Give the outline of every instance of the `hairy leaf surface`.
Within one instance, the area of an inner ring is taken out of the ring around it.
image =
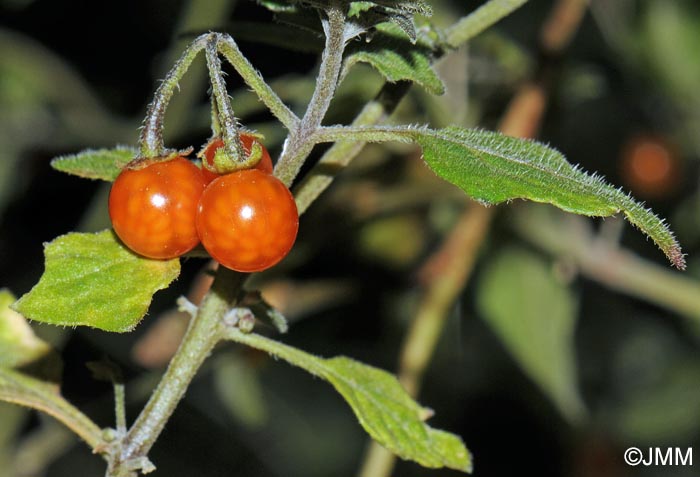
[[[56,170],[81,177],[91,179],[97,179],[107,181],[114,181],[121,171],[123,166],[136,157],[138,153],[136,149],[124,147],[120,147],[113,149],[86,150],[74,155],[61,156],[52,160],[50,165]]]
[[[685,262],[680,246],[665,222],[627,194],[608,184],[598,175],[591,175],[571,164],[558,151],[538,142],[510,137],[494,132],[451,127],[441,130],[413,130],[412,136],[422,146],[425,161],[438,175],[461,188],[471,197],[487,204],[495,204],[515,199],[523,199],[552,204],[566,211],[589,216],[609,216],[622,212],[628,220],[655,241],[660,248],[677,268],[685,269]]]
[[[570,164],[560,152],[536,141],[511,137],[491,131],[453,127],[437,130],[425,128],[388,126],[384,127],[329,127],[319,131],[320,142],[348,141],[384,142],[388,141],[415,142],[422,147],[424,160],[438,176],[459,187],[471,197],[487,205],[518,199],[524,199],[551,204],[563,210],[581,215],[606,217],[622,212],[628,220],[651,238],[678,269],[685,269],[685,259],[679,244],[665,222],[629,195],[605,182],[601,176],[587,173],[577,166]]]
[[[393,24],[382,24],[377,27],[377,31],[372,36],[370,42],[357,42],[351,45],[344,63],[342,76],[346,75],[350,68],[359,62],[368,63],[384,76],[388,82],[396,82],[404,80],[416,83],[435,95],[444,93],[444,85],[431,66],[432,60],[432,51],[427,42],[419,39],[416,45],[411,44],[400,32],[399,28]]]
[[[236,329],[231,329],[228,335],[229,339],[263,350],[330,382],[349,404],[364,429],[379,443],[402,458],[414,461],[426,467],[435,468],[446,467],[471,473],[472,465],[471,456],[460,438],[453,434],[432,428],[424,422],[432,413],[429,409],[423,408],[410,397],[392,374],[345,357],[338,357],[327,359],[314,356],[300,350],[255,334],[246,334]]]
[[[13,305],[16,310],[29,319],[56,325],[73,326],[89,326],[108,331],[123,332],[132,330],[146,314],[154,293],[166,287],[179,275],[180,267],[179,260],[153,260],[140,257],[129,250],[119,241],[111,230],[95,233],[71,233],[60,237],[45,245],[45,270],[38,284]]]

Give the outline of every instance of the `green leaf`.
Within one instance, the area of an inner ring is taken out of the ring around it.
[[[239,355],[228,355],[217,361],[214,371],[214,383],[219,399],[232,418],[249,429],[259,429],[268,422],[269,414],[265,393],[257,371]]]
[[[349,47],[347,56],[344,63],[342,77],[358,62],[368,63],[383,75],[389,82],[410,81],[421,86],[432,94],[444,94],[444,85],[431,66],[432,60],[432,49],[426,40],[422,38],[414,45],[402,34],[400,28],[393,24],[386,24],[377,25],[377,30],[369,42],[355,42]]]
[[[566,211],[587,216],[609,216],[622,212],[630,222],[655,241],[675,267],[685,269],[685,260],[680,247],[666,223],[626,193],[608,184],[598,175],[591,175],[567,162],[563,155],[556,150],[534,141],[509,137],[493,132],[450,127],[442,130],[414,130],[410,133],[422,147],[425,161],[442,178],[458,186],[471,197],[486,204],[495,204],[515,199],[525,199],[554,205]]]
[[[98,179],[106,181],[113,181],[121,171],[124,166],[138,155],[137,149],[123,147],[112,149],[86,150],[74,155],[59,156],[51,161],[51,166],[56,170],[81,177],[91,179]]]
[[[8,289],[0,289],[0,367],[13,368],[24,366],[45,356],[52,349],[47,343],[37,337],[23,316],[12,310],[9,306],[17,300]]]
[[[421,0],[386,0],[360,1],[344,0],[342,3],[347,11],[346,41],[360,34],[381,23],[388,22],[394,22],[415,44],[416,34],[413,16],[419,14],[426,16],[432,15],[432,10],[429,4]],[[331,4],[331,0],[259,0],[259,3],[277,15],[276,19],[292,24],[296,23],[295,18],[305,12],[313,12],[310,8],[323,11],[328,10]],[[287,47],[295,47],[288,43]],[[308,23],[304,20],[301,24]]]
[[[584,409],[578,389],[573,336],[577,312],[577,302],[570,289],[554,277],[552,268],[534,254],[523,249],[510,248],[503,251],[489,264],[479,284],[478,292],[478,303],[481,317],[486,320],[525,372],[548,394],[564,415],[573,420],[577,420],[582,416]]]
[[[300,350],[255,334],[246,334],[234,328],[228,331],[227,338],[267,352],[330,382],[349,404],[363,427],[376,441],[402,458],[414,461],[426,467],[435,468],[445,467],[468,472],[472,470],[471,456],[460,438],[453,434],[431,428],[423,421],[433,413],[416,403],[405,391],[392,374],[345,357],[326,359],[311,355]]]
[[[378,0],[364,1],[342,0],[348,10],[350,16],[354,16],[361,12],[365,12],[372,8],[380,8],[389,9],[408,14],[420,14],[429,17],[432,13],[432,9],[426,1],[422,0]],[[274,12],[288,12],[293,10],[298,6],[307,6],[320,9],[327,9],[331,4],[333,0],[258,0],[259,4]]]
[[[55,325],[74,326],[89,326],[108,331],[125,332],[133,329],[146,313],[155,292],[167,287],[179,274],[180,269],[179,260],[153,260],[140,257],[129,250],[119,241],[110,229],[96,234],[72,233],[60,237],[45,245],[45,271],[37,285],[14,304],[14,309],[30,319]]]
[[[629,221],[652,239],[678,269],[685,270],[685,259],[679,244],[665,222],[626,193],[608,184],[598,174],[591,175],[567,162],[563,155],[554,149],[535,141],[505,136],[496,132],[456,127],[434,130],[423,128],[374,126],[370,127],[328,127],[317,131],[318,142],[349,141],[383,142],[387,141],[416,142],[422,147],[425,161],[438,176],[459,187],[474,199],[488,205],[516,199],[524,199],[551,204],[563,210],[581,215],[607,217],[622,212]]]
[[[258,0],[258,3],[273,12],[293,12],[297,10],[297,2],[292,0]]]

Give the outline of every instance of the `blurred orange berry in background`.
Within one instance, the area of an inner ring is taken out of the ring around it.
[[[644,198],[655,199],[665,198],[674,193],[680,183],[680,164],[676,147],[664,137],[653,134],[640,134],[629,138],[623,146],[620,165],[623,182],[634,194]]]

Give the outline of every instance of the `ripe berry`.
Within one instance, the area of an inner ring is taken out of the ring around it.
[[[225,267],[242,272],[252,272],[264,270],[276,264],[286,256],[294,244],[298,229],[298,214],[294,198],[282,182],[273,176],[256,169],[239,171],[219,177],[208,185],[201,197],[196,218],[196,227],[203,245],[210,255]]]
[[[168,259],[177,257],[189,251],[199,243],[195,225],[195,217],[198,203],[206,185],[202,172],[196,165],[181,156],[172,160],[152,164],[140,170],[124,169],[113,183],[109,198],[109,212],[113,227],[117,235],[131,250],[146,257],[158,259]]]
[[[249,154],[254,143],[259,143],[262,148],[262,156],[259,162],[254,168],[270,174],[273,172],[273,167],[271,157],[266,148],[259,141],[255,136],[247,133],[240,133],[240,139],[245,153]],[[218,138],[207,145],[204,151],[204,160],[211,166],[213,166],[214,156],[217,150],[224,145],[224,141]],[[208,183],[221,176],[204,168],[202,168],[205,179]]]
[[[632,192],[645,198],[659,199],[666,197],[674,192],[679,187],[681,179],[680,163],[676,149],[669,140],[661,136],[648,134],[631,137],[624,146],[622,153],[621,169],[623,180],[627,186],[631,188]]]

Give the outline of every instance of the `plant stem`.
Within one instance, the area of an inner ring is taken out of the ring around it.
[[[700,323],[700,281],[673,271],[637,256],[598,236],[593,235],[589,222],[584,218],[568,215],[561,217],[553,211],[544,211],[537,207],[528,206],[525,210],[519,210],[513,222],[514,229],[525,239],[540,249],[550,254],[573,262],[583,275],[610,288],[658,305]]]
[[[328,150],[295,190],[295,196],[300,214],[308,208],[332,182],[335,176],[347,166],[364,148],[366,142],[354,140],[337,142]],[[455,49],[470,39],[525,3],[528,0],[492,0],[487,4],[483,6],[450,28],[447,43]],[[411,85],[410,81],[397,83],[386,83],[374,101],[367,104],[353,122],[352,127],[370,126],[383,123],[388,117],[408,91]],[[444,53],[439,53],[435,56],[437,61]]]
[[[472,13],[459,21],[446,30],[446,43],[453,48],[457,48],[459,45],[463,44],[526,3],[529,0],[492,0],[480,7]]]
[[[413,139],[415,128],[410,128],[403,126],[356,126],[335,126],[319,128],[310,138],[316,143],[359,140],[364,143],[373,142],[388,142],[393,141],[410,143]]]
[[[482,244],[488,232],[494,210],[473,203],[462,215],[439,250],[430,257],[428,262],[423,266],[420,275],[424,282],[429,284],[419,305],[401,351],[399,379],[410,396],[417,397],[423,376],[435,350],[451,308],[469,279]]]
[[[198,37],[191,43],[167,75],[155,93],[153,101],[149,105],[140,136],[140,157],[157,157],[165,154],[163,135],[163,124],[167,106],[180,80],[188,69],[196,56],[206,45],[209,33]]]
[[[304,116],[301,125],[302,132],[311,132],[320,126],[334,95],[338,82],[339,75],[342,64],[342,57],[345,45],[345,12],[342,7],[342,3],[334,0],[327,11],[328,18],[324,25],[324,29],[326,36],[326,42],[323,52],[315,89]]]
[[[234,272],[220,267],[210,292],[205,298],[196,315],[192,320],[180,346],[170,363],[158,386],[125,438],[119,450],[120,455],[116,456],[110,467],[111,475],[122,475],[125,469],[129,469],[140,459],[145,458],[184,394],[199,368],[219,340],[223,326],[221,319],[229,308],[234,305],[240,289],[247,275]]]
[[[52,416],[70,429],[81,438],[96,452],[100,452],[105,446],[102,431],[97,425],[78,409],[71,404],[60,395],[55,387],[39,380],[10,369],[0,369],[0,400],[17,404],[38,410]]]
[[[234,68],[246,83],[249,86],[253,89],[260,99],[268,108],[274,116],[278,118],[287,129],[291,131],[297,128],[299,123],[299,119],[282,101],[276,93],[272,90],[259,73],[242,53],[231,36],[226,34],[219,34],[219,40],[218,47],[219,51]]]
[[[294,193],[299,213],[305,212],[308,208],[332,182],[335,176],[347,166],[360,152],[367,143],[362,141],[353,140],[336,142],[322,157],[318,163],[295,189]],[[385,85],[374,100],[366,104],[352,123],[353,127],[368,126],[380,123],[386,120],[410,87],[411,83],[407,82],[399,82]]]
[[[113,385],[115,397],[115,418],[116,428],[118,432],[123,434],[126,433],[126,422],[125,399],[125,385],[121,382],[115,382]]]
[[[206,57],[212,89],[212,104],[216,106],[218,121],[224,140],[224,147],[227,154],[233,161],[240,165],[244,164],[246,157],[244,150],[239,137],[239,128],[232,108],[230,102],[221,67],[221,62],[218,56],[218,52],[219,34],[212,33],[207,43],[206,50]]]
[[[163,65],[172,65],[191,41],[191,32],[207,32],[223,24],[224,19],[229,18],[239,0],[188,0],[183,3],[183,7],[177,21],[177,25],[172,34],[172,40],[168,49],[163,55]],[[192,130],[192,122],[193,110],[201,99],[201,91],[206,89],[208,80],[205,70],[205,63],[195,61],[179,83],[178,94],[173,97],[168,106],[167,125],[164,136],[166,141],[170,138],[180,138],[189,134]]]
[[[345,43],[345,14],[342,2],[336,0],[331,3],[326,12],[328,17],[324,22],[324,30],[326,34],[326,40],[323,52],[315,89],[304,116],[297,128],[291,131],[275,170],[275,175],[289,187],[298,173],[304,161],[313,148],[313,142],[308,139],[319,128],[335,93],[341,68]]]

